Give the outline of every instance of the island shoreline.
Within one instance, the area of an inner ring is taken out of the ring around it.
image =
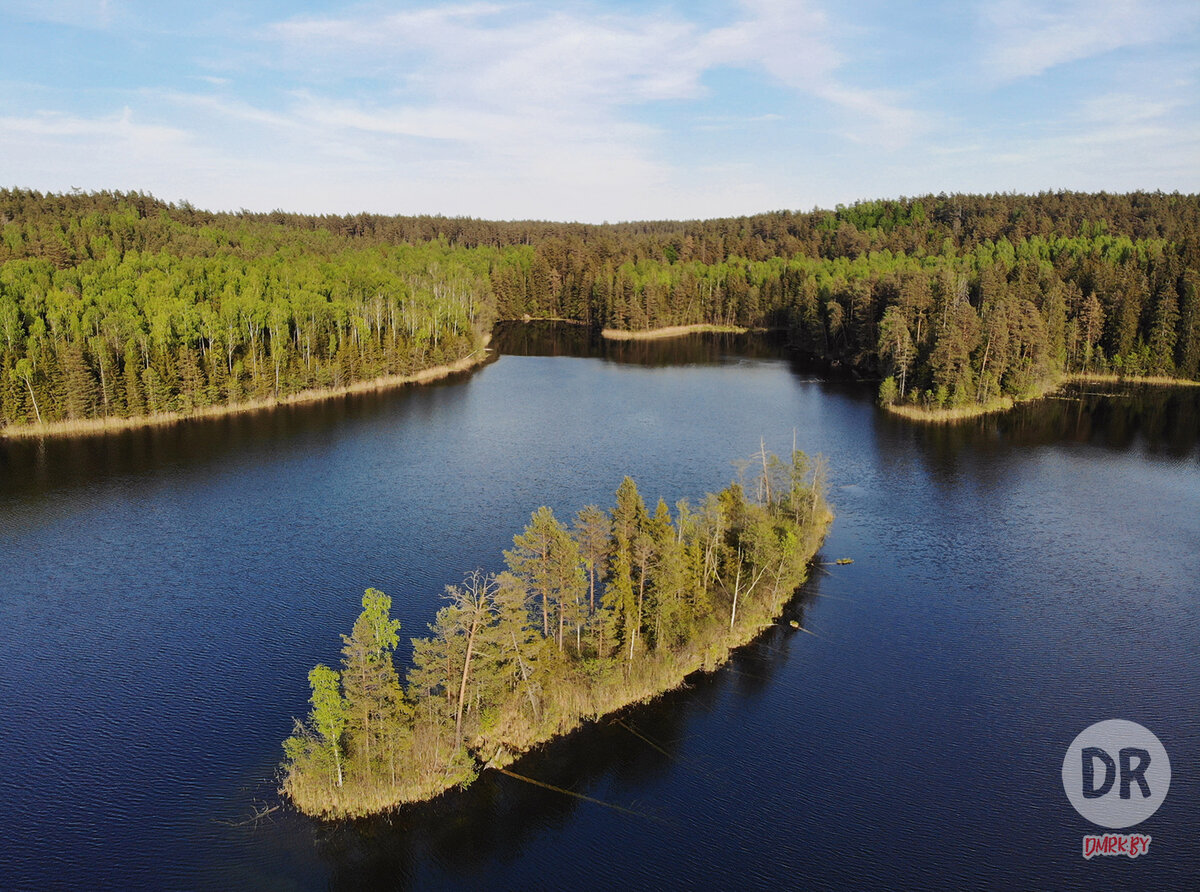
[[[504,768],[541,747],[570,736],[588,724],[598,722],[629,708],[651,703],[661,697],[684,688],[688,679],[699,673],[709,674],[717,672],[729,664],[736,651],[752,644],[768,629],[777,625],[788,605],[800,596],[800,590],[811,578],[811,571],[835,518],[831,507],[826,505],[824,515],[819,522],[819,530],[813,551],[807,556],[804,576],[789,593],[778,600],[766,618],[755,623],[735,626],[735,634],[727,633],[725,641],[717,642],[717,653],[711,651],[694,655],[689,668],[675,667],[670,680],[614,704],[609,704],[604,712],[591,716],[578,716],[574,724],[547,737],[532,741],[518,749],[505,751],[479,765],[483,770]],[[420,798],[411,802],[428,801]]]
[[[834,511],[822,496],[804,492],[800,499],[817,499],[804,521],[789,509],[751,503],[770,522],[787,523],[777,543],[781,550],[770,558],[770,566],[779,557],[778,575],[758,597],[750,596],[767,565],[748,584],[740,601],[734,584],[732,607],[707,603],[709,579],[699,576],[695,597],[704,600],[690,628],[689,638],[675,646],[640,652],[637,662],[623,654],[624,639],[614,654],[599,655],[610,677],[603,683],[588,682],[586,676],[569,680],[573,670],[552,661],[539,670],[539,657],[528,661],[516,657],[533,713],[525,712],[519,684],[493,702],[492,723],[461,737],[461,725],[428,715],[428,724],[398,725],[403,764],[417,766],[413,776],[397,779],[395,766],[372,779],[371,772],[342,784],[342,767],[349,764],[341,738],[350,714],[349,689],[343,686],[345,673],[355,671],[348,651],[341,674],[319,664],[311,675],[313,713],[307,723],[296,722],[296,735],[287,739],[280,794],[303,814],[329,822],[391,812],[438,798],[455,788],[465,788],[488,769],[501,771],[525,755],[625,709],[650,702],[683,687],[696,672],[713,672],[730,663],[734,654],[777,624],[809,580],[834,519]],[[467,690],[470,655],[480,621],[488,628],[501,621],[490,606],[486,618],[465,624],[439,616],[433,639],[413,639],[414,665],[427,674],[416,682],[411,666],[400,686],[407,688],[406,707],[424,720],[425,705]],[[414,658],[451,638],[437,629],[449,629],[468,656],[465,666],[445,669],[445,678],[427,675],[434,664]],[[375,589],[366,589],[363,612],[347,642],[368,634],[368,614],[388,626],[391,599]],[[534,693],[542,682],[528,688],[529,678],[545,671],[549,681],[557,671],[570,688],[564,699]],[[365,753],[370,767],[370,752],[350,742],[350,752]],[[738,484],[732,484],[726,492],[741,493]],[[543,638],[553,650],[554,635]],[[527,597],[516,610],[528,610]],[[413,693],[417,683],[428,693]],[[455,737],[444,740],[453,724]]]
[[[733,325],[719,325],[707,323],[699,323],[688,325],[669,326],[651,329],[631,330],[606,328],[601,331],[601,337],[608,340],[622,341],[639,340],[655,340],[675,338],[697,333],[742,334],[765,331],[765,329],[754,329]]]
[[[909,421],[924,424],[951,424],[1010,411],[1018,404],[1048,398],[1070,384],[1124,384],[1160,387],[1200,387],[1200,381],[1166,376],[1124,376],[1108,373],[1092,373],[1076,372],[1062,375],[1034,393],[1018,397],[1006,395],[985,403],[948,408],[937,408],[929,409],[909,404],[894,404],[881,406],[886,412]]]

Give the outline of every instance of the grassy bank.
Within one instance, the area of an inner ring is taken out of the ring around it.
[[[376,392],[407,385],[430,383],[473,368],[487,361],[489,353],[486,347],[489,337],[480,348],[454,362],[423,369],[411,374],[384,376],[335,388],[313,388],[282,397],[250,400],[230,404],[210,406],[187,412],[170,412],[130,417],[110,417],[12,425],[0,428],[0,438],[35,438],[85,436],[118,432],[131,429],[175,424],[185,420],[206,419],[333,399],[353,394]]]
[[[731,628],[723,618],[682,648],[647,654],[638,666],[638,672],[604,685],[585,685],[575,692],[581,706],[579,714],[563,716],[554,726],[537,727],[533,725],[500,727],[477,738],[473,747],[490,767],[504,767],[528,750],[571,732],[589,721],[594,721],[631,705],[649,702],[684,685],[686,678],[696,672],[713,672],[727,663],[735,650],[750,643],[776,622],[800,585],[806,580],[809,566],[824,540],[834,515],[827,505],[822,505],[820,515],[805,528],[805,537],[797,542],[796,570],[791,576],[773,581],[772,596],[762,601],[749,600]]]
[[[1073,383],[1143,385],[1147,386],[1192,387],[1200,386],[1200,381],[1166,376],[1122,376],[1114,374],[1082,373],[1072,373],[1059,376],[1036,391],[1020,397],[1003,396],[985,403],[943,408],[927,408],[917,405],[896,403],[882,407],[888,412],[911,421],[933,424],[953,423],[1010,410],[1019,403],[1040,399],[1052,394]]]
[[[607,328],[602,330],[601,334],[604,338],[612,340],[653,340],[679,337],[697,333],[719,333],[744,334],[752,329],[730,325],[694,324],[633,331]]]
[[[980,417],[984,415],[1010,410],[1016,403],[1013,398],[1005,396],[985,403],[946,408],[930,408],[909,404],[893,404],[882,407],[887,411],[904,419],[917,422],[934,424],[958,422]]]
[[[1156,386],[1185,387],[1200,387],[1200,381],[1196,380],[1166,376],[1122,376],[1114,374],[1082,373],[1073,373],[1063,377],[1059,384],[1072,383],[1113,384],[1126,384]]]
[[[536,317],[528,314],[523,314],[520,318],[500,320],[502,322],[519,322],[527,324],[532,323],[554,323],[582,327],[586,327],[587,323],[581,320],[557,316],[540,316]]]

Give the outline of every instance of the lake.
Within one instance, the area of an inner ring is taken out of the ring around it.
[[[829,379],[767,340],[708,335],[674,341],[595,345],[580,331],[515,328],[498,335],[499,359],[472,373],[430,386],[75,441],[0,442],[0,753],[0,888],[210,889],[409,888],[1186,887],[1200,866],[1200,389],[1103,392],[1092,386],[957,427],[917,427],[876,410],[871,386]],[[335,663],[368,585],[387,591],[402,625],[401,660],[432,619],[444,588],[474,568],[501,569],[501,552],[542,503],[566,518],[588,502],[608,507],[624,474],[633,475],[647,501],[697,499],[726,485],[760,441],[783,455],[796,444],[828,458],[835,521],[812,577],[780,622],[719,672],[536,751],[512,766],[523,775],[620,807],[624,812],[487,772],[470,788],[384,818],[324,826],[283,807],[256,821],[253,815],[275,805],[282,740],[308,709],[306,673],[317,662]],[[1074,812],[1061,787],[1063,754],[1081,729],[1109,717],[1133,720],[1156,732],[1174,771],[1166,803],[1138,830],[1154,837],[1146,857],[1082,859],[1081,836],[1099,831]]]

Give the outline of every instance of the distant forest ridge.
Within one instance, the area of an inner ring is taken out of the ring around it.
[[[1157,193],[941,195],[868,202],[809,212],[775,212],[740,218],[607,224],[490,221],[432,216],[320,216],[283,213],[210,213],[136,193],[47,194],[17,189],[0,191],[0,425],[193,411],[329,388],[454,362],[476,351],[497,319],[566,318],[594,327],[632,330],[701,323],[783,329],[805,351],[884,380],[883,401],[955,407],[1033,393],[1067,371],[1200,377],[1200,196]]]

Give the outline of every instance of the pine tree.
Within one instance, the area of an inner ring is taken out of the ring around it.
[[[882,380],[878,393],[878,401],[881,406],[891,406],[896,402],[899,390],[894,376],[889,375]]]
[[[131,339],[126,345],[123,364],[124,392],[124,409],[127,417],[135,417],[145,413],[145,404],[142,394],[142,386],[139,373],[140,365],[140,356],[135,342]]]
[[[889,306],[880,323],[877,350],[881,360],[890,360],[892,367],[898,375],[898,382],[893,379],[893,387],[898,386],[899,393],[905,393],[907,374],[913,360],[914,347],[908,324],[899,306]],[[884,404],[894,402],[894,397]]]
[[[376,761],[384,755],[380,750],[380,739],[385,736],[385,724],[396,720],[405,707],[392,655],[398,642],[399,621],[390,619],[391,599],[381,591],[370,587],[364,594],[362,601],[363,611],[356,620],[350,635],[343,635],[343,660],[342,681],[348,717],[347,729],[360,772],[367,778],[373,774]]]
[[[34,390],[33,383],[34,370],[32,362],[27,358],[22,358],[17,360],[14,371],[16,376],[22,380],[26,385],[35,416],[39,424],[43,421],[42,416],[39,408]]]
[[[548,507],[542,506],[534,512],[524,532],[514,537],[514,549],[503,553],[510,572],[524,583],[531,594],[540,601],[543,637],[555,635],[561,651],[563,644],[563,636],[569,604],[576,600],[585,584],[578,545]],[[557,634],[552,629],[551,618],[557,612]]]
[[[577,513],[574,525],[575,536],[589,579],[589,612],[594,613],[597,574],[602,571],[604,559],[607,551],[611,528],[608,515],[595,505],[586,505]]]
[[[73,419],[89,419],[94,414],[98,393],[97,383],[87,364],[82,345],[77,340],[61,345],[59,364],[64,374],[65,406],[67,417]]]
[[[1174,371],[1174,354],[1177,338],[1177,327],[1180,315],[1174,293],[1166,292],[1159,296],[1150,332],[1149,342],[1151,371],[1157,374],[1168,374]]]
[[[205,384],[204,378],[194,350],[188,344],[182,344],[179,349],[180,388],[179,401],[181,409],[186,413],[206,404],[207,400],[204,392]]]
[[[930,357],[935,385],[944,386],[952,395],[952,402],[959,406],[972,398],[973,371],[971,363],[971,354],[979,342],[979,319],[971,305],[964,300],[951,310],[946,328],[939,338]]]
[[[646,547],[645,529],[648,519],[646,508],[635,482],[627,475],[616,490],[616,503],[611,515],[612,540],[609,550],[609,564],[603,604],[613,625],[612,632],[615,639],[619,640],[628,660],[632,660],[639,632],[639,595],[640,581],[635,579],[635,571],[639,563],[639,556],[645,557]]]
[[[673,525],[665,502],[660,500],[654,517],[653,544],[655,558],[650,571],[651,590],[653,594],[652,609],[653,614],[652,637],[655,648],[669,647],[686,638],[690,619],[687,602],[688,591],[699,582],[690,573],[687,549],[679,530]]]
[[[451,606],[439,611],[439,626],[444,637],[459,636],[464,638],[461,674],[455,704],[455,741],[462,741],[462,725],[468,685],[471,677],[472,662],[476,654],[477,642],[482,639],[495,617],[493,598],[496,587],[495,578],[476,571],[470,574],[462,586],[448,586],[446,596],[452,600]]]
[[[1182,299],[1181,303],[1180,336],[1176,346],[1178,353],[1178,367],[1181,374],[1194,379],[1200,372],[1200,273],[1190,269],[1184,272],[1181,283]]]

